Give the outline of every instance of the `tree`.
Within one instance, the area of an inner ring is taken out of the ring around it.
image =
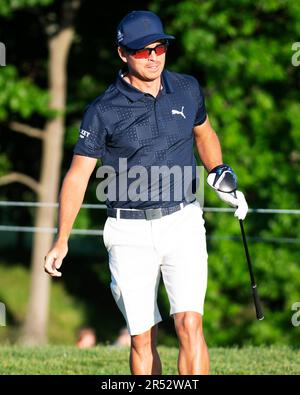
[[[61,8],[53,20],[53,10],[48,10],[48,14],[41,16],[44,20],[48,41],[49,57],[48,61],[49,109],[53,116],[46,121],[45,128],[41,130],[18,122],[10,122],[11,130],[25,134],[30,137],[40,139],[42,146],[42,153],[40,178],[38,182],[27,175],[13,172],[3,176],[0,180],[0,186],[13,182],[20,182],[32,189],[37,194],[37,201],[41,203],[56,203],[60,181],[61,160],[63,147],[64,125],[64,114],[66,99],[66,86],[67,80],[66,67],[69,51],[74,35],[74,19],[80,4],[80,0],[66,0],[61,3]],[[49,294],[49,277],[43,272],[43,258],[53,243],[53,235],[48,232],[36,232],[34,238],[32,254],[30,296],[22,338],[22,342],[29,345],[44,344],[47,339],[47,329]],[[53,228],[55,224],[55,207],[42,206],[37,209],[35,224],[36,228]],[[24,6],[33,2],[20,1],[20,5]],[[2,10],[2,13],[9,12],[9,8]],[[44,0],[40,4],[50,3]]]

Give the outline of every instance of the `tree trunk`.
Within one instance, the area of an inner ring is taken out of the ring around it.
[[[61,114],[47,122],[45,129],[45,138],[43,139],[41,172],[40,179],[40,189],[38,201],[42,203],[47,202],[57,202],[60,179],[60,173],[63,148],[64,126],[64,115],[61,113],[65,110],[66,94],[66,66],[69,50],[73,39],[74,33],[73,28],[69,27],[61,30],[56,35],[49,39],[49,91],[51,96],[50,105],[52,109],[59,110]],[[45,256],[51,247],[53,242],[53,234],[38,232],[34,234],[31,268],[31,282],[28,309],[21,339],[22,343],[28,345],[38,345],[45,344],[47,340],[48,308],[49,302],[49,277],[44,271],[43,265]],[[38,207],[36,215],[35,226],[40,227],[50,228],[55,227],[56,209],[47,207]]]

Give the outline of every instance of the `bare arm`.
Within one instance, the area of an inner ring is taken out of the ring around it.
[[[213,129],[209,121],[208,116],[203,124],[194,127],[194,133],[197,150],[202,161],[204,165],[208,172],[215,167],[223,163],[222,160],[222,153],[220,143],[218,137],[216,133]]]
[[[64,179],[60,194],[59,205],[59,220],[57,241],[67,242],[74,222],[81,206],[85,193],[90,176],[95,167],[97,161],[96,159],[78,155],[74,155],[70,168]]]
[[[85,193],[90,176],[96,165],[97,159],[87,157],[78,155],[74,155],[70,168],[64,179],[60,194],[59,205],[59,214],[58,235],[53,247],[48,253],[45,259],[45,271],[52,276],[61,276],[61,273],[57,270],[61,265],[63,260],[67,253],[68,249],[67,245],[69,236],[74,222],[81,206]]]

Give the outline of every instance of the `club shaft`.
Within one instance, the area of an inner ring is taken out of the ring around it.
[[[249,271],[251,282],[252,291],[255,308],[256,312],[256,316],[258,320],[262,320],[264,319],[264,315],[262,309],[259,297],[255,280],[253,270],[252,264],[248,248],[248,246],[244,229],[243,222],[242,220],[239,220],[240,226],[243,242],[245,253]]]
[[[240,226],[243,242],[244,248],[248,266],[249,271],[251,280],[251,283],[252,287],[256,287],[256,286],[253,269],[251,260],[249,252],[246,238],[243,223],[243,222],[241,219],[239,220]]]

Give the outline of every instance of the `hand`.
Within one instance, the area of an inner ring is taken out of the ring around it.
[[[234,214],[235,217],[242,220],[246,217],[248,210],[248,205],[245,198],[244,194],[242,192],[237,190],[236,192],[235,190],[236,197],[234,196],[234,192],[230,193],[216,191],[220,198],[225,202],[229,204],[234,207],[238,207]]]
[[[45,257],[44,271],[53,277],[61,277],[62,273],[61,272],[57,270],[61,267],[63,259],[67,255],[68,249],[67,243],[60,243],[56,242],[53,247],[48,253]]]

